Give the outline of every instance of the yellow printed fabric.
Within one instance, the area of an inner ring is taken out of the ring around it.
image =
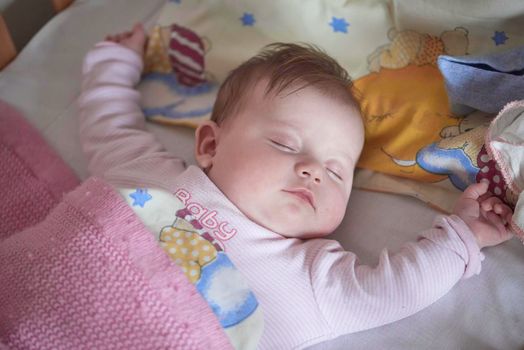
[[[161,245],[177,265],[181,266],[183,271],[193,284],[200,279],[201,271],[202,267],[216,259],[217,251],[209,241],[204,239],[196,232],[173,227],[166,227],[161,232],[160,239]]]
[[[436,67],[432,65],[417,66],[413,64],[399,69],[382,69],[377,73],[370,74],[356,81],[355,86],[364,95],[361,105],[365,128],[365,146],[358,165],[360,167],[392,175],[429,182],[435,182],[445,179],[445,175],[431,173],[418,166],[416,158],[417,154],[421,149],[430,144],[441,140],[441,133],[446,127],[457,125],[460,120],[451,116],[448,105],[442,76]]]

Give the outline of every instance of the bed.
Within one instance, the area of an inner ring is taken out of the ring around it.
[[[107,34],[130,28],[135,22],[143,21],[149,29],[157,22],[166,0],[76,0],[73,4],[50,20],[31,40],[15,59],[0,72],[0,97],[23,113],[81,179],[89,177],[78,141],[75,100],[78,95],[82,58],[90,47]],[[484,251],[486,257],[480,275],[459,283],[448,294],[426,309],[410,317],[383,327],[341,337],[315,346],[310,349],[523,349],[524,342],[524,248],[519,240],[513,239],[503,244]],[[356,188],[353,192],[344,221],[331,238],[339,240],[344,247],[357,253],[363,263],[375,264],[383,248],[395,251],[406,241],[415,239],[419,231],[428,227],[442,208],[438,210],[411,196],[376,191],[369,191]],[[193,130],[184,126],[150,122],[147,126],[169,150],[183,158],[187,164],[194,164],[192,144]]]

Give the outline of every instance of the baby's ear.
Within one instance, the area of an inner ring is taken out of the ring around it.
[[[216,123],[212,121],[206,121],[201,124],[197,127],[195,134],[195,158],[198,164],[201,168],[205,170],[209,170],[213,163],[213,159],[216,153],[217,140],[220,129]]]

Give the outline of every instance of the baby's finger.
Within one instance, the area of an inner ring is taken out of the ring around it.
[[[506,214],[507,214],[501,206],[497,204],[498,205],[495,205],[493,212],[500,217],[503,225],[506,226],[508,222],[507,222],[506,218]]]
[[[495,213],[500,215],[504,217],[507,212],[507,211],[503,204],[502,203],[498,203],[494,205],[494,211]]]
[[[496,205],[497,207],[497,204],[501,204],[503,202],[497,197],[489,197],[481,202],[481,208],[484,210],[489,211],[493,210]]]
[[[513,210],[507,205],[502,203],[500,204],[496,204],[494,209],[495,213],[496,213],[507,223],[511,222],[513,213]]]
[[[139,23],[136,23],[133,27],[132,31],[133,33],[140,32],[144,32],[145,34],[145,30],[143,25],[140,21]]]
[[[131,32],[124,32],[119,34],[118,33],[117,37],[119,41],[121,41],[131,36]]]
[[[120,42],[122,39],[122,34],[118,33],[120,34],[115,34],[107,35],[106,38],[107,41],[118,42]]]
[[[463,194],[464,198],[474,200],[476,200],[487,192],[489,185],[487,182],[480,182],[469,186],[466,188]]]
[[[506,231],[505,223],[503,221],[501,217],[497,215],[490,211],[485,213],[486,217],[497,229],[500,233],[505,233]]]
[[[500,231],[501,237],[504,241],[511,239],[513,236],[513,234],[511,228],[509,224],[506,224],[503,231]]]
[[[487,192],[480,196],[478,199],[479,202],[482,202],[489,198],[490,198],[494,195],[489,191],[487,191]]]
[[[512,209],[501,201],[498,203],[494,204],[493,211],[497,214],[504,218],[505,218],[509,215],[508,214],[512,215]]]

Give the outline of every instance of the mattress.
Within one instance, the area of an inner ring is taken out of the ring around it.
[[[166,0],[77,0],[69,7],[57,15],[40,30],[20,53],[0,74],[0,97],[20,110],[71,167],[82,180],[89,176],[78,139],[78,130],[75,100],[79,93],[82,58],[92,45],[108,34],[127,29],[140,20],[150,27],[156,20]],[[521,349],[524,345],[524,248],[519,240],[513,239],[499,246],[483,250],[486,256],[481,274],[458,283],[449,293],[429,307],[414,315],[394,323],[374,329],[340,337],[313,347],[313,349]],[[345,248],[356,253],[363,264],[376,264],[381,251],[387,249],[392,252],[398,251],[404,242],[415,239],[420,231],[430,226],[438,212],[412,197],[354,189],[343,223],[330,238],[339,240]],[[187,164],[193,164],[193,130],[189,128],[148,123],[147,127],[170,151],[184,159]]]

